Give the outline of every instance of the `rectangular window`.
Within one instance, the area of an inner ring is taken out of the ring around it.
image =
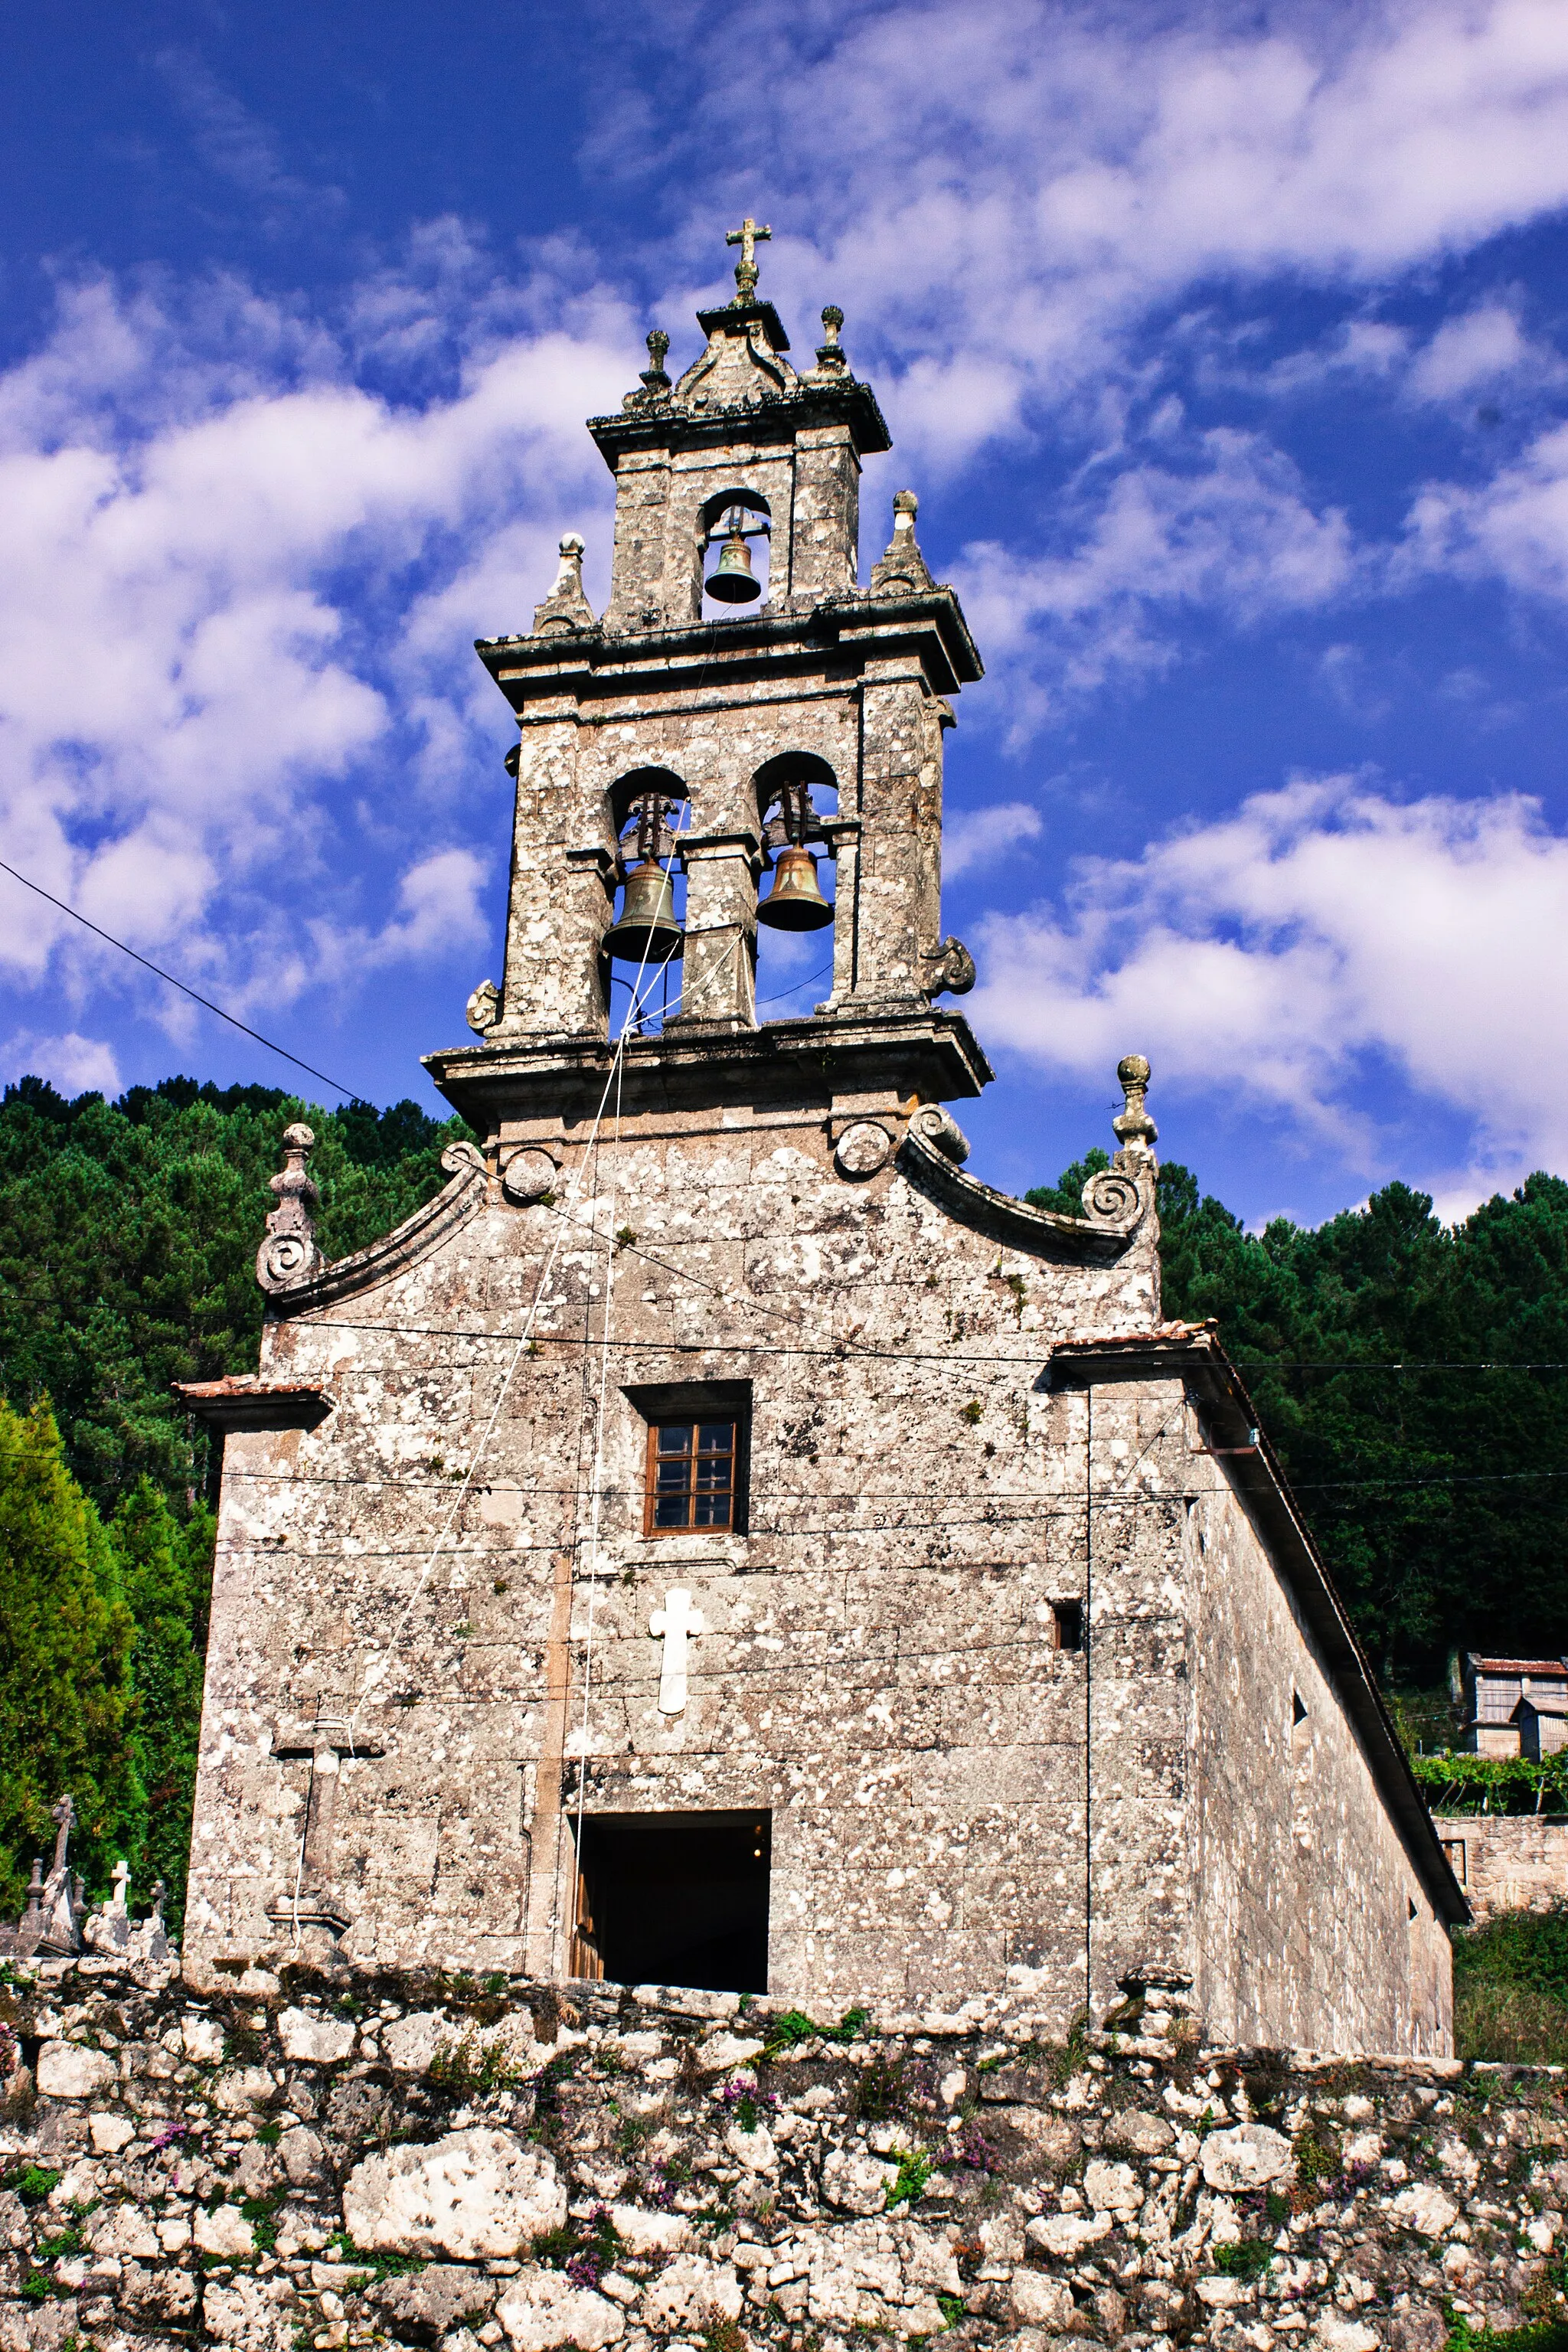
[[[1083,1648],[1083,1613],[1081,1601],[1072,1600],[1058,1601],[1052,1604],[1053,1637],[1055,1648],[1062,1651],[1078,1652]]]
[[[644,1534],[699,1530],[730,1530],[735,1524],[738,1423],[733,1417],[659,1422],[649,1425]]]

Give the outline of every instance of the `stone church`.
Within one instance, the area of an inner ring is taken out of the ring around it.
[[[830,310],[806,367],[757,285],[754,223],[744,226],[733,301],[699,314],[703,347],[676,378],[658,331],[637,389],[588,426],[616,485],[613,581],[604,614],[590,608],[574,537],[529,630],[477,647],[516,721],[516,803],[503,977],[469,999],[471,1041],[428,1055],[426,1068],[483,1142],[449,1150],[446,1189],[381,1243],[330,1264],[314,1241],[309,1129],[290,1128],[257,1270],[269,1302],[258,1374],[180,1391],[224,1440],[219,1526],[186,1944],[205,1960],[335,1952],[351,1960],[764,1991],[825,2016],[853,2001],[927,2012],[1008,1994],[1063,2021],[1141,1985],[1174,1989],[1215,2035],[1326,2049],[1447,2052],[1452,2035],[1447,1928],[1466,1909],[1334,1589],[1212,1332],[1162,1321],[1148,1064],[1125,1058],[1115,1155],[1072,1216],[1037,1211],[969,1175],[959,1110],[993,1076],[960,1010],[974,965],[941,925],[943,736],[982,666],[955,595],[927,570],[910,493],[895,498],[889,543],[862,585],[858,557],[860,469],[889,436]],[[826,994],[807,1014],[758,1017],[758,925],[824,933]]]

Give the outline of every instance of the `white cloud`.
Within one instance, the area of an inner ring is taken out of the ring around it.
[[[1063,696],[1093,691],[1112,676],[1137,676],[1161,669],[1173,658],[1168,624],[1181,610],[1218,610],[1244,627],[1283,612],[1320,608],[1352,591],[1365,565],[1342,511],[1314,509],[1292,461],[1261,437],[1225,427],[1203,436],[1191,470],[1137,463],[1112,476],[1098,504],[1081,520],[1078,544],[1065,555],[1025,557],[996,543],[971,545],[953,573],[972,625],[993,667],[1027,661],[1031,682],[1015,689],[1011,708],[1014,740],[1023,740]]]
[[[71,1032],[52,1036],[20,1030],[0,1045],[0,1069],[11,1083],[27,1075],[43,1078],[67,1097],[95,1089],[112,1098],[122,1090],[116,1055],[109,1044]]]
[[[354,975],[424,959],[456,947],[469,948],[483,942],[489,929],[480,895],[489,878],[484,862],[468,849],[450,848],[427,856],[401,876],[396,891],[397,912],[376,933],[340,929],[321,921],[311,926],[316,943],[315,970],[325,978]]]
[[[1400,563],[1405,577],[1426,571],[1446,571],[1468,578],[1500,577],[1511,586],[1552,600],[1568,600],[1568,425],[1558,425],[1540,436],[1517,462],[1503,467],[1478,488],[1454,484],[1428,484],[1413,502],[1408,521],[1408,541]]]
[[[710,268],[715,156],[707,126],[766,87],[772,110],[767,156],[748,143],[733,163],[731,198],[774,221],[768,289],[799,308],[829,293],[849,312],[848,347],[897,362],[909,384],[889,387],[896,425],[935,455],[966,456],[978,434],[1008,428],[1031,399],[1058,404],[1117,362],[1127,329],[1193,286],[1296,278],[1362,288],[1383,284],[1568,203],[1568,14],[1558,0],[1386,0],[1361,8],[1288,11],[1261,30],[1220,10],[1100,15],[1047,0],[971,0],[971,4],[791,11],[703,28],[708,102],[689,110],[703,142],[702,196],[688,234],[689,251]],[[648,168],[670,168],[670,124],[657,109],[646,127]]]
[[[1037,840],[1045,830],[1038,812],[1026,803],[1010,802],[971,810],[949,811],[944,819],[942,847],[942,877],[949,881],[992,866],[1023,842]]]
[[[449,797],[475,756],[498,760],[507,716],[471,656],[474,635],[519,625],[549,580],[559,530],[607,504],[610,484],[581,420],[608,404],[629,373],[603,301],[591,335],[554,329],[501,339],[463,368],[450,395],[399,408],[348,382],[336,347],[323,367],[317,342],[225,306],[214,322],[95,286],[66,302],[57,341],[0,382],[0,499],[7,517],[7,562],[0,578],[0,845],[7,860],[103,927],[241,1010],[286,1001],[313,976],[271,915],[279,902],[363,900],[349,782],[409,724],[426,744],[426,782]],[[321,919],[390,957],[426,958],[472,926],[457,852],[428,856],[429,802],[377,795],[379,841],[406,870],[397,909],[377,926],[357,909]],[[110,955],[46,905],[19,903],[0,934],[0,966],[24,985],[53,974],[77,997]],[[169,1021],[168,991],[146,998]]]
[[[1127,1050],[1147,1051],[1161,1079],[1260,1109],[1345,1151],[1366,1172],[1383,1164],[1376,1115],[1352,1108],[1372,1062],[1386,1060],[1414,1090],[1469,1123],[1475,1168],[1516,1176],[1568,1159],[1568,1108],[1543,1077],[1568,1054],[1568,838],[1547,828],[1535,803],[1515,795],[1487,802],[1433,797],[1400,803],[1349,777],[1304,782],[1249,799],[1234,814],[1152,842],[1137,859],[1085,863],[1065,905],[990,919],[980,936],[981,984],[971,1013],[984,1033],[1041,1066],[1083,1076],[1102,1075]]]
[[[1522,369],[1531,356],[1531,348],[1513,309],[1500,302],[1490,300],[1443,323],[1415,360],[1406,379],[1411,396],[1425,402],[1446,403]]]

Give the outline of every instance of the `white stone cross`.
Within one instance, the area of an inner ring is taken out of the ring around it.
[[[122,1856],[118,1862],[112,1874],[113,1888],[109,1908],[117,1915],[125,1915],[128,1911],[127,1890],[130,1874],[128,1864]]]
[[[649,1632],[663,1641],[658,1710],[669,1716],[685,1710],[688,1696],[688,1639],[706,1631],[702,1612],[690,1610],[690,1592],[678,1587],[668,1592],[664,1606],[650,1617]]]

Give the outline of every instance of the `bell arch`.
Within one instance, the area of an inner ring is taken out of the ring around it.
[[[731,611],[765,602],[770,593],[772,511],[768,499],[754,489],[735,486],[710,495],[699,507],[698,564],[700,600]],[[712,572],[708,572],[710,552],[718,550]],[[727,589],[715,584],[728,581]]]
[[[669,768],[647,764],[628,771],[610,784],[606,795],[610,835],[618,843],[628,824],[634,805],[654,793],[671,802],[685,803],[690,798],[687,782]]]
[[[811,830],[806,838],[831,844],[829,835],[823,829],[822,819],[837,814],[838,782],[835,771],[821,755],[803,751],[788,751],[770,758],[756,771],[752,780],[759,821],[765,828],[783,805],[787,793],[804,786],[810,814]]]
[[[793,1018],[810,1009],[819,983],[831,969],[837,949],[817,936],[836,924],[837,903],[822,890],[823,850],[830,862],[836,856],[837,777],[829,763],[817,753],[792,750],[771,757],[753,773],[752,785],[766,870],[772,885],[757,903],[759,1006],[777,1005],[773,1018]]]

